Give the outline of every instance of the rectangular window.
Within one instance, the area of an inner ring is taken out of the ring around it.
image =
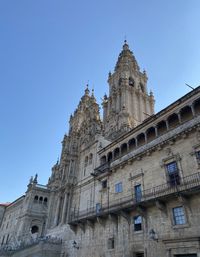
[[[135,231],[139,231],[142,230],[142,217],[141,216],[138,216],[134,217],[134,229]]]
[[[138,186],[137,184],[134,188],[135,194],[135,198],[136,202],[140,202],[142,197],[142,189],[140,183]]]
[[[177,207],[173,208],[173,215],[174,221],[174,225],[182,225],[186,223],[185,215],[184,210],[182,206]]]
[[[114,249],[115,245],[114,240],[114,238],[109,238],[108,241],[108,249]]]
[[[102,181],[102,187],[103,189],[107,188],[107,180],[103,180],[105,181]]]
[[[100,213],[101,209],[101,204],[100,203],[96,203],[96,213]]]
[[[200,151],[197,151],[196,154],[196,158],[198,163],[200,163]]]
[[[172,161],[174,162],[171,162],[167,164],[166,163],[167,174],[168,172],[169,181],[170,185],[179,185],[180,183],[180,179],[178,171],[178,169],[176,161]]]
[[[122,182],[118,182],[120,183],[115,184],[115,193],[121,193],[123,191],[122,186]]]

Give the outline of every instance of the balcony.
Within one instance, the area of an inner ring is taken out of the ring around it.
[[[186,197],[199,191],[200,191],[200,172],[184,177],[179,181],[179,185],[171,185],[168,183],[164,184],[145,190],[144,189],[138,198],[133,194],[120,198],[116,200],[109,201],[105,204],[101,204],[100,208],[93,207],[86,210],[80,211],[75,211],[71,212],[69,219],[68,224],[73,225],[77,225],[89,221],[95,221],[98,217],[102,218],[106,218],[110,214],[119,215],[123,212],[124,213],[129,213],[134,207],[137,208],[143,209],[159,200],[163,202],[167,199],[174,195]]]
[[[107,162],[103,164],[98,167],[94,170],[94,175],[96,176],[101,175],[101,174],[109,171],[110,169],[110,164],[111,163]]]

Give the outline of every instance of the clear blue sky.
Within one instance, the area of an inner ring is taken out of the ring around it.
[[[153,90],[156,100],[156,111],[160,110],[186,93],[191,90],[184,85],[188,83],[195,87],[200,84],[200,0],[92,0],[0,0],[0,7],[0,202],[12,201],[23,194],[26,190],[26,186],[31,175],[39,173],[39,182],[46,184],[51,172],[51,168],[60,154],[63,135],[68,131],[68,118],[76,107],[84,91],[85,86],[88,80],[90,87],[94,86],[96,96],[99,102],[104,93],[108,92],[107,77],[109,71],[113,71],[118,55],[121,50],[125,35],[132,50],[142,70],[146,69],[149,78],[148,88]]]

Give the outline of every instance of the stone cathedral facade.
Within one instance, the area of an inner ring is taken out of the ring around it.
[[[29,257],[178,257],[200,257],[200,127],[200,87],[196,88],[161,111],[154,115],[154,97],[152,92],[148,93],[146,72],[141,72],[136,60],[126,41],[119,56],[113,73],[108,75],[109,94],[103,97],[103,119],[101,119],[98,105],[93,92],[87,88],[69,122],[69,132],[64,135],[60,160],[53,166],[51,175],[46,185],[39,185],[37,176],[31,178],[25,194],[11,204],[0,204],[0,256]]]

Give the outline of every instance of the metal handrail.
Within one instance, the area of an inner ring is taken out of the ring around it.
[[[127,196],[110,201],[101,205],[101,209],[97,211],[95,206],[92,207],[82,211],[78,211],[74,210],[71,214],[69,218],[69,223],[71,222],[80,220],[89,217],[96,216],[100,216],[104,214],[109,213],[113,211],[120,210],[127,208],[134,205],[140,204],[147,201],[153,200],[158,198],[176,193],[180,193],[184,191],[193,189],[199,186],[200,186],[200,172],[196,173],[182,178],[180,178],[179,184],[171,185],[169,182],[164,184],[159,185],[142,191],[140,197],[135,197],[134,194],[127,195]]]

